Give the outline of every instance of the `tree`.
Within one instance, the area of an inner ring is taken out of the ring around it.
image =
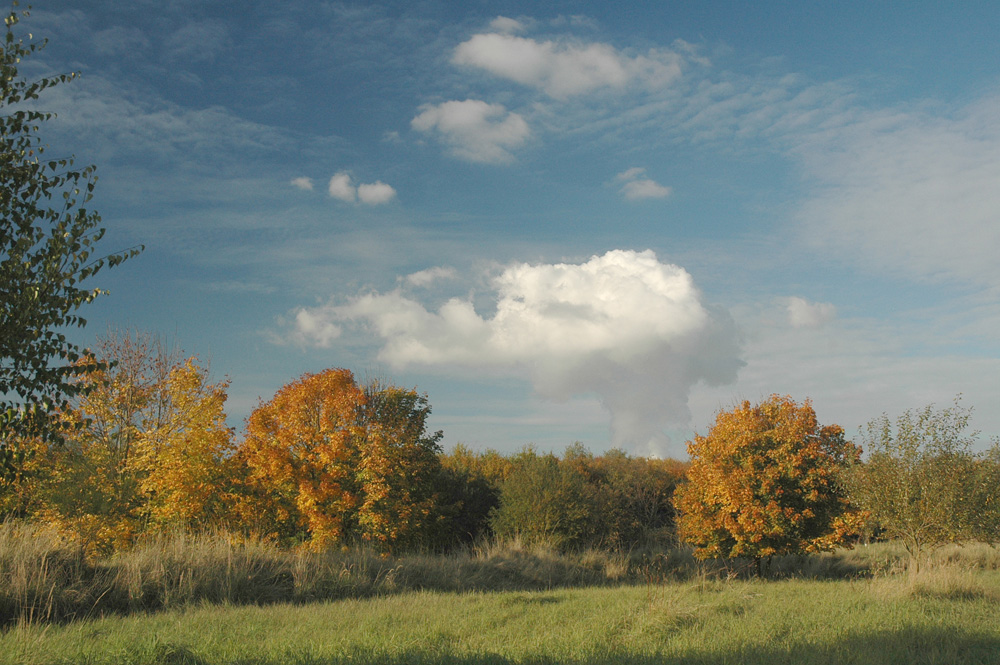
[[[191,358],[170,368],[162,391],[166,408],[157,427],[144,431],[137,444],[132,468],[137,472],[145,519],[151,528],[164,530],[179,529],[188,530],[225,525],[229,500],[229,486],[232,481],[232,431],[227,427],[224,407],[227,397],[228,382],[209,384],[208,371]]]
[[[926,554],[943,544],[973,540],[996,541],[1000,535],[1000,491],[997,447],[983,455],[972,452],[978,432],[967,432],[973,409],[961,407],[960,399],[956,398],[952,407],[937,409],[931,404],[919,410],[906,410],[893,423],[886,414],[869,421],[862,435],[862,442],[868,453],[867,462],[853,467],[846,476],[851,501],[869,513],[873,526],[883,531],[886,537],[901,540],[916,568]]]
[[[621,450],[610,450],[602,456],[593,458],[590,464],[590,474],[602,485],[607,525],[603,538],[606,543],[623,550],[643,544],[676,544],[675,510],[673,504],[674,491],[686,474],[687,464],[671,459],[655,459],[630,457]]]
[[[225,383],[209,384],[207,371],[192,358],[183,361],[148,334],[113,332],[98,339],[98,357],[87,365],[104,367],[77,378],[90,384],[90,389],[74,399],[73,407],[60,412],[60,419],[68,428],[62,444],[30,440],[37,451],[32,467],[30,513],[78,539],[88,551],[104,553],[128,547],[148,529],[199,528],[221,524],[222,505],[227,497],[231,435],[224,423]]]
[[[443,453],[437,457],[441,464],[441,474],[437,487],[441,496],[444,521],[440,529],[439,545],[471,544],[489,533],[491,512],[498,507],[500,494],[499,486],[509,461],[493,449],[478,454],[459,442],[450,453]]]
[[[561,463],[554,454],[539,455],[533,448],[527,448],[513,458],[511,471],[500,485],[500,502],[491,519],[491,527],[499,538],[520,538],[529,543],[539,543],[559,549],[579,548],[594,543],[601,531],[603,519],[597,487],[589,484],[585,474],[578,465]]]
[[[750,557],[760,562],[761,557],[827,550],[840,543],[858,521],[837,481],[839,472],[859,458],[860,449],[845,440],[840,426],[820,427],[809,400],[800,406],[789,397],[774,395],[756,406],[746,401],[729,412],[720,412],[707,436],[698,435],[687,445],[691,460],[687,481],[675,491],[675,505],[680,513],[679,530],[681,539],[695,546],[695,555],[699,557]]]
[[[364,440],[359,448],[360,457],[356,472],[363,499],[358,509],[358,522],[362,537],[388,550],[429,542],[434,526],[440,497],[435,492],[440,469],[439,442],[443,435],[440,430],[429,436],[426,431],[426,421],[431,411],[427,396],[377,380],[365,386],[360,416]]]
[[[16,36],[14,30],[24,12],[11,11],[5,18],[6,31],[0,61],[0,265],[0,476],[12,477],[24,459],[24,451],[17,448],[16,441],[34,437],[57,440],[60,430],[52,416],[56,411],[67,408],[70,399],[88,388],[90,384],[73,380],[97,368],[81,360],[87,356],[60,331],[67,327],[83,327],[87,322],[76,311],[105,292],[83,285],[105,267],[113,267],[143,251],[141,247],[96,258],[93,253],[104,234],[99,214],[85,207],[92,197],[96,181],[94,166],[75,169],[73,157],[46,158],[46,146],[38,139],[39,125],[54,115],[29,107],[47,88],[73,80],[78,75],[74,73],[28,81],[17,73],[21,61],[45,46]]]
[[[79,392],[70,404],[58,410],[60,422],[65,428],[61,442],[40,441],[37,492],[35,515],[77,538],[88,551],[105,553],[132,545],[142,526],[142,501],[139,478],[134,467],[137,447],[144,432],[159,427],[165,418],[167,407],[163,385],[176,359],[149,335],[110,332],[97,340],[95,357],[81,359],[80,364],[89,370],[73,380],[87,388]]]
[[[385,551],[415,545],[428,539],[438,518],[438,497],[434,488],[440,476],[439,446],[440,432],[427,436],[425,426],[431,409],[425,396],[378,381],[360,388],[349,370],[332,368],[318,374],[308,374],[280,389],[272,400],[257,407],[248,420],[246,437],[237,454],[247,476],[241,510],[246,528],[285,542],[305,541],[314,550],[356,539],[367,540]]]
[[[318,374],[307,374],[280,389],[271,401],[257,406],[247,421],[246,436],[238,452],[239,460],[246,470],[247,487],[244,521],[262,536],[284,540],[308,540],[313,548],[319,549],[342,540],[351,530],[357,507],[361,501],[355,475],[361,431],[357,416],[364,397],[351,372],[344,369],[331,369]]]

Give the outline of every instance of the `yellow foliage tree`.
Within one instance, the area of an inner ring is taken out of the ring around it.
[[[170,530],[223,525],[228,494],[226,489],[231,479],[232,432],[225,424],[224,406],[227,396],[228,381],[210,385],[206,371],[191,358],[172,368],[165,384],[166,412],[161,418],[159,426],[143,432],[138,441],[133,466],[139,479],[139,489],[144,505],[144,511],[153,528]]]
[[[90,553],[103,554],[130,546],[145,529],[205,526],[205,509],[217,510],[226,487],[221,474],[232,437],[224,425],[225,384],[209,385],[206,371],[192,359],[182,362],[149,335],[113,332],[98,341],[98,359],[104,368],[80,377],[90,385],[69,409],[60,413],[66,432],[64,446],[39,444],[30,513],[77,537]]]
[[[699,557],[747,557],[757,559],[774,555],[820,551],[833,548],[858,526],[858,515],[849,505],[837,480],[841,470],[860,459],[860,449],[846,440],[839,425],[820,427],[809,400],[800,406],[789,397],[774,396],[755,406],[746,401],[729,412],[720,412],[707,437],[698,435],[687,445],[691,460],[686,482],[676,490],[674,501],[680,514],[679,533],[681,539],[695,546],[695,554]]]
[[[364,404],[360,410],[363,442],[359,449],[357,475],[363,499],[358,511],[358,521],[362,537],[388,550],[414,544],[426,537],[434,522],[438,499],[433,489],[440,466],[438,442],[443,434],[425,435],[426,419],[431,412],[426,397],[412,391],[376,381],[366,386]]]

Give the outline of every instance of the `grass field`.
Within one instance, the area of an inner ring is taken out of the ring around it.
[[[805,557],[778,557],[765,569],[769,579],[754,579],[750,568],[723,562],[697,563],[686,549],[618,554],[596,551],[565,554],[508,543],[487,545],[450,554],[383,557],[363,548],[314,553],[281,551],[261,543],[239,543],[221,535],[165,537],[107,559],[89,560],[72,544],[46,529],[12,523],[0,525],[0,664],[148,663],[166,665],[310,665],[348,663],[589,664],[844,663],[1000,664],[1000,550],[986,545],[942,548],[917,571],[897,544],[885,543]]]
[[[449,663],[460,664],[623,663],[649,665],[653,663],[859,663],[1000,663],[1000,571],[944,565],[919,572],[850,580],[723,580],[706,578],[687,581],[527,592],[407,592],[374,598],[260,606],[200,605],[158,612],[57,624],[20,624],[0,634],[0,662],[27,665],[57,663],[108,663],[310,665],[342,663]]]

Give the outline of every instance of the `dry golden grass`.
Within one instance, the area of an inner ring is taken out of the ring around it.
[[[79,546],[47,527],[15,522],[0,523],[0,626],[21,622],[56,622],[113,614],[123,614],[203,604],[256,605],[374,597],[413,591],[468,592],[526,591],[627,584],[653,586],[691,580],[704,589],[756,576],[752,562],[696,561],[687,549],[618,553],[593,550],[565,554],[540,545],[528,546],[518,541],[485,543],[445,555],[420,553],[389,557],[364,546],[318,552],[282,550],[268,543],[231,537],[224,533],[194,535],[182,533],[148,538],[134,549],[100,560],[87,560]],[[879,544],[818,555],[774,558],[764,569],[768,579],[866,579],[872,593],[883,597],[1000,598],[1000,584],[990,587],[991,576],[978,573],[1000,571],[1000,551],[987,545],[941,548],[921,570],[907,570],[906,552],[892,544]]]

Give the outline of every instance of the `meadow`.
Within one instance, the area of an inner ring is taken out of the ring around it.
[[[62,663],[248,664],[403,663],[635,663],[1000,663],[1000,551],[984,545],[942,548],[921,570],[907,569],[907,558],[897,545],[879,544],[820,555],[775,559],[765,580],[751,575],[750,569],[720,562],[699,564],[685,551],[615,555],[598,552],[566,554],[511,543],[482,547],[446,556],[419,555],[391,558],[360,550],[308,554],[283,552],[216,538],[168,538],[101,562],[59,559],[57,542],[34,532],[35,563],[29,575],[27,544],[17,547],[9,524],[2,554],[3,603],[22,602],[20,616],[0,631],[0,663],[35,665]],[[36,592],[26,590],[33,573]]]

